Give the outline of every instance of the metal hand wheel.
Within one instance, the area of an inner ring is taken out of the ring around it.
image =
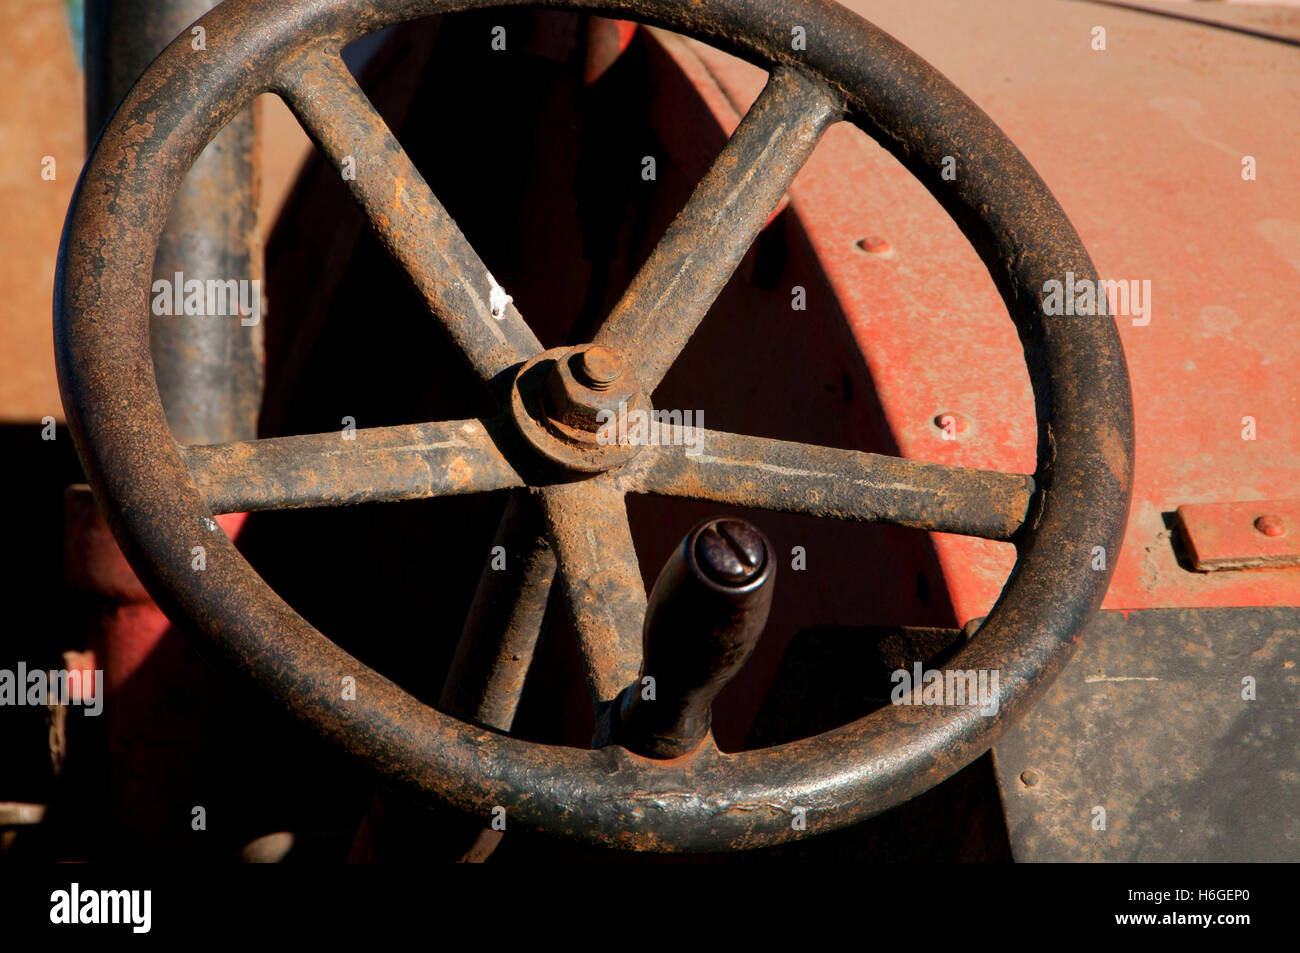
[[[1040,304],[1045,281],[1097,276],[1063,211],[1021,154],[975,105],[917,56],[868,23],[827,0],[781,5],[762,0],[574,0],[532,3],[656,24],[724,47],[771,71],[767,86],[594,339],[601,348],[545,353],[354,82],[338,53],[352,39],[418,16],[502,6],[491,0],[298,0],[275,4],[228,0],[203,18],[207,49],[198,56],[183,35],[156,60],[117,110],[84,171],[67,220],[57,278],[55,325],[59,379],[68,420],[95,493],[131,563],[162,606],[308,724],[373,767],[396,787],[485,816],[501,805],[515,824],[626,848],[673,851],[751,848],[850,824],[909,799],[973,761],[1040,694],[1068,658],[1104,593],[1110,574],[1091,567],[1093,546],[1105,546],[1113,567],[1130,503],[1133,450],[1129,384],[1118,335],[1109,317],[1048,317]],[[604,709],[639,673],[646,598],[625,517],[624,493],[665,494],[842,519],[876,521],[1016,542],[1019,558],[993,611],[950,667],[1000,671],[1000,715],[989,719],[973,707],[892,706],[820,736],[764,750],[722,754],[708,740],[672,759],[645,758],[615,743],[591,750],[531,744],[428,708],[333,645],[276,595],[238,553],[211,517],[221,512],[420,498],[526,486],[540,503],[595,704]],[[593,440],[589,419],[616,396],[643,407],[827,127],[845,117],[875,137],[928,187],[982,255],[1021,334],[1038,410],[1038,467],[1032,478],[717,432],[698,433],[706,452],[691,457],[680,439],[646,447]],[[197,155],[232,116],[265,90],[281,95],[335,166],[356,162],[350,190],[449,336],[500,399],[498,417],[361,430],[348,442],[337,433],[182,448],[169,435],[150,359],[147,315],[153,256],[174,192]],[[955,181],[941,177],[945,156],[959,164]],[[194,571],[191,552],[206,550],[206,570]],[[344,676],[355,678],[355,699],[339,689]],[[807,41],[792,49],[796,25]]]

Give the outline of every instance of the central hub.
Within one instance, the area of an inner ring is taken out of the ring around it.
[[[628,442],[626,429],[616,425],[632,411],[649,411],[649,400],[641,390],[634,371],[617,351],[605,345],[589,345],[552,349],[536,356],[522,367],[512,386],[511,405],[517,427],[530,444],[551,461],[580,472],[600,472],[627,462],[641,449],[639,445]]]
[[[629,371],[625,373],[621,357],[613,349],[600,345],[590,345],[573,349],[566,355],[556,360],[548,373],[544,395],[545,423],[556,436],[580,443],[599,443],[602,425],[618,416],[621,410],[626,413],[629,402],[635,395],[635,384]]]

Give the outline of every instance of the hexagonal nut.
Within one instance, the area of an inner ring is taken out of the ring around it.
[[[588,386],[579,379],[576,367],[585,348],[576,348],[556,362],[547,379],[545,397],[548,413],[561,423],[575,430],[595,434],[600,424],[599,415],[603,410],[617,414],[620,405],[628,402],[636,391],[635,381],[631,373],[625,370],[618,380],[606,389],[598,390]]]

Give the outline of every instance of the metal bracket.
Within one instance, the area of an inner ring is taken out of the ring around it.
[[[1283,568],[1300,566],[1300,500],[1288,500],[1183,505],[1178,508],[1177,513],[1181,535],[1195,569],[1203,572],[1257,568]]]

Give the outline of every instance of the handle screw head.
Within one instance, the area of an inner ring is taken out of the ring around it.
[[[695,541],[695,556],[698,566],[716,583],[731,586],[743,586],[763,571],[765,562],[765,549],[762,538],[756,529],[744,521],[732,519],[724,519],[713,522],[700,531]]]

